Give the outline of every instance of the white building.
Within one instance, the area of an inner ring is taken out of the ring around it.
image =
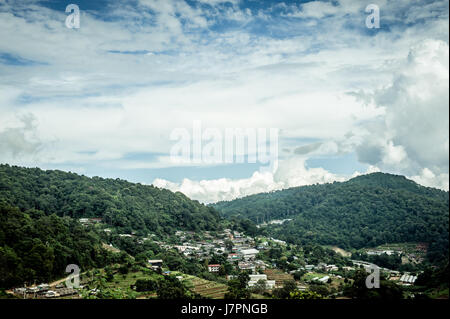
[[[208,271],[211,272],[218,272],[220,268],[220,264],[211,264],[209,265],[208,266]]]
[[[258,281],[262,280],[264,281],[266,285],[266,289],[273,289],[275,286],[275,281],[273,280],[267,280],[267,275],[263,274],[257,274],[253,275],[249,275],[250,279],[248,283],[248,287],[252,287],[256,285],[258,282]]]
[[[243,257],[245,259],[250,259],[255,258],[259,251],[256,249],[250,248],[252,249],[244,249],[239,252]]]
[[[327,282],[330,277],[329,276],[325,276],[319,279],[318,280],[318,281],[323,283]]]

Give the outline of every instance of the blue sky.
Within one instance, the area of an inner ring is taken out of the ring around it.
[[[0,0],[0,148],[0,162],[49,169],[61,169],[91,176],[117,177],[180,191],[205,203],[294,186],[345,180],[356,175],[380,170],[405,175],[424,185],[448,189],[448,26],[448,1],[408,0],[370,2],[349,0],[323,1],[188,0],[78,1]],[[201,122],[203,134],[215,132],[216,140],[203,137],[203,148],[210,141],[226,144],[225,129],[278,129],[276,165],[267,170],[261,162],[248,163],[251,146],[244,150],[245,162],[178,163],[170,155],[178,141],[170,138],[179,128],[192,135],[195,122]],[[79,29],[67,29],[65,8],[70,3],[78,4],[81,13]],[[365,8],[371,2],[380,8],[380,28],[367,29]]]

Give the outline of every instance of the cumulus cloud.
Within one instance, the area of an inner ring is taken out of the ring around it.
[[[195,181],[190,179],[184,179],[179,183],[175,183],[162,179],[156,179],[152,182],[155,186],[181,192],[193,199],[199,200],[200,202],[209,203],[226,200],[230,200],[241,197],[263,192],[268,192],[298,186],[327,183],[335,181],[344,181],[349,177],[336,175],[329,172],[322,168],[307,168],[305,164],[305,159],[297,157],[282,162],[276,172],[254,172],[251,177],[240,179],[231,179],[225,178]]]
[[[5,162],[18,160],[18,157],[24,156],[30,158],[37,154],[41,145],[41,144],[36,135],[36,125],[34,116],[30,114],[25,114],[18,118],[19,125],[17,126],[6,128],[0,131],[0,160]]]
[[[448,69],[449,49],[448,44],[442,41],[426,40],[412,47],[405,61],[398,67],[392,84],[375,92],[373,98],[377,106],[385,109],[385,115],[376,124],[365,127],[367,131],[363,141],[356,149],[360,160],[389,171],[396,171],[426,181],[426,185],[434,185],[431,181],[435,179],[434,186],[443,187],[442,176],[448,175],[449,163],[449,86]]]
[[[448,105],[448,36],[448,1],[381,1],[381,30],[366,30],[364,22],[366,15],[363,4],[353,0],[315,1],[293,6],[274,5],[256,10],[239,1],[181,1],[141,0],[134,2],[122,2],[97,10],[81,10],[81,29],[71,30],[64,26],[66,12],[43,7],[41,1],[5,1],[0,4],[0,112],[0,145],[7,151],[1,160],[14,164],[26,162],[32,165],[75,164],[85,169],[95,165],[123,170],[173,167],[168,155],[171,147],[170,134],[174,128],[191,129],[194,119],[222,131],[226,128],[280,128],[280,149],[287,149],[285,156],[302,156],[303,160],[285,161],[276,174],[255,173],[251,178],[211,181],[156,181],[209,201],[244,195],[254,192],[335,180],[341,177],[322,169],[305,167],[305,159],[312,156],[331,156],[356,152],[360,161],[377,168],[420,178],[429,185],[443,186],[441,177],[448,173]],[[35,116],[31,126],[17,120],[17,111]],[[129,159],[130,154],[157,153],[151,160]],[[39,149],[46,149],[37,156],[32,155]],[[298,143],[303,138],[314,142]]]

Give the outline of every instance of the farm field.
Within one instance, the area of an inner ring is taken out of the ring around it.
[[[275,280],[276,286],[282,286],[286,281],[290,281],[294,280],[292,275],[285,273],[282,271],[278,269],[267,269],[263,272],[267,275],[267,279],[270,280]]]
[[[187,288],[193,292],[198,294],[205,298],[218,299],[224,299],[225,294],[228,288],[227,285],[215,282],[189,275],[178,273],[174,273],[177,275],[183,277],[182,281],[186,284]]]

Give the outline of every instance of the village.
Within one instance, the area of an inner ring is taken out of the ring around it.
[[[175,274],[180,281],[189,278],[193,282],[200,282],[204,287],[213,286],[217,289],[212,283],[216,281],[222,285],[219,293],[211,296],[214,298],[223,298],[226,291],[226,281],[236,278],[239,273],[246,272],[249,277],[247,288],[259,292],[259,297],[269,297],[274,290],[283,288],[287,283],[295,283],[295,288],[301,291],[315,289],[325,295],[336,297],[342,296],[343,286],[351,282],[352,273],[357,269],[365,269],[369,274],[376,265],[366,261],[358,260],[329,251],[315,248],[310,252],[306,252],[303,248],[275,238],[258,236],[254,237],[247,236],[239,231],[228,229],[218,232],[206,232],[198,233],[191,231],[177,230],[174,235],[167,240],[156,240],[154,234],[144,237],[133,234],[111,234],[112,230],[108,228],[102,228],[103,232],[110,236],[114,236],[124,239],[135,239],[138,245],[150,241],[159,246],[162,251],[175,251],[184,258],[209,261],[211,256],[221,256],[222,263],[215,262],[205,264],[207,271],[211,274],[211,278],[203,279],[189,276],[169,268],[166,264],[164,258],[154,259],[148,259],[146,263],[148,268],[163,275]],[[64,278],[52,284],[45,283],[15,288],[10,292],[20,298],[82,298],[83,285],[77,288],[64,286]],[[398,284],[405,286],[413,285],[417,277],[417,273],[402,272],[385,268],[378,267],[385,278]],[[364,252],[368,255],[391,255],[403,253],[397,249],[369,249]],[[98,219],[80,219],[81,223],[86,226],[99,225],[102,221]],[[121,251],[110,243],[103,245],[116,252]],[[203,291],[198,289],[198,285],[193,285],[193,291]],[[89,295],[96,294],[95,289],[91,290]],[[408,259],[417,256],[410,253]],[[319,254],[328,254],[326,258]]]

